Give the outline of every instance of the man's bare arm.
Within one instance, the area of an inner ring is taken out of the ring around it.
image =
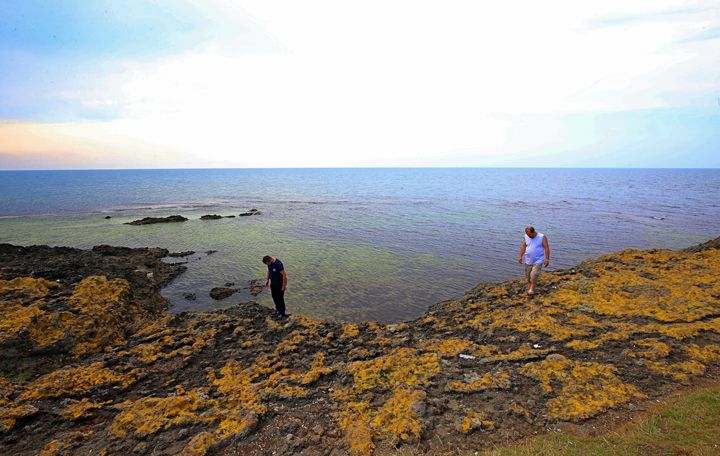
[[[544,236],[543,239],[542,243],[545,253],[545,258],[544,265],[546,268],[549,264],[550,260],[550,250],[548,241],[546,236]]]
[[[270,274],[269,269],[266,275],[266,278],[265,287],[268,287],[269,286]]]
[[[525,241],[523,241],[521,247],[520,253],[518,259],[518,263],[522,265],[522,261],[524,254],[526,250],[526,246]]]
[[[285,269],[283,269],[282,271],[281,269],[282,281],[282,290],[285,290],[287,287],[287,275]]]

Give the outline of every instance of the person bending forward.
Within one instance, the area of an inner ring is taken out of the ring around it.
[[[268,270],[266,278],[265,287],[270,286],[272,298],[274,302],[276,311],[275,312],[274,317],[279,318],[285,318],[285,307],[284,294],[287,287],[287,275],[283,263],[277,258],[269,256],[264,256],[262,260],[264,264],[268,266]]]

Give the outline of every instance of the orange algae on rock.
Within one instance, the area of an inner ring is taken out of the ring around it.
[[[89,365],[76,367],[69,367],[54,371],[41,377],[28,385],[20,396],[20,400],[38,400],[46,398],[84,394],[98,387],[112,385],[117,385],[122,388],[126,388],[136,381],[137,375],[135,371],[128,374],[122,374],[103,367],[103,362],[97,362]]]
[[[549,416],[563,420],[576,421],[589,418],[617,405],[627,403],[634,397],[645,397],[634,386],[623,383],[615,376],[616,367],[592,362],[580,362],[571,360],[559,354],[551,354],[544,361],[527,364],[520,369],[520,373],[540,381],[542,389],[547,393],[556,393],[557,395],[546,403]]]

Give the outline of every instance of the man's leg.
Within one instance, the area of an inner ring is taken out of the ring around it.
[[[528,286],[529,285],[531,284],[531,277],[532,265],[527,265],[526,263],[525,268],[525,274]]]
[[[534,293],[537,285],[537,281],[541,271],[542,265],[540,264],[536,264],[532,266],[530,273],[530,282],[531,280],[529,292]]]
[[[276,288],[271,288],[271,292],[273,300],[275,305],[276,311],[279,315],[284,316],[285,312],[284,291],[280,288],[274,289]]]

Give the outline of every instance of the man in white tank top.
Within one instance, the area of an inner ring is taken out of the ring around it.
[[[532,226],[525,227],[525,234],[518,259],[518,264],[525,264],[525,273],[528,283],[528,295],[534,295],[537,284],[537,280],[540,274],[542,267],[547,267],[550,260],[550,251],[547,237],[543,234],[536,231]]]

